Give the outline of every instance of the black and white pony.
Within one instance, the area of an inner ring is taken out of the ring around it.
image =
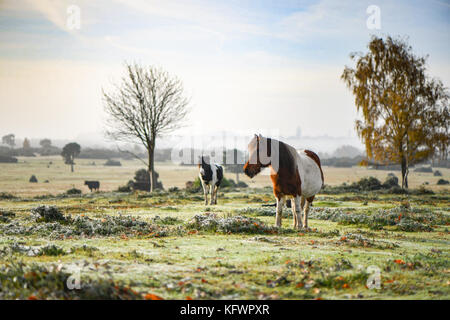
[[[217,204],[217,192],[223,178],[223,170],[222,166],[214,163],[210,164],[209,157],[200,156],[201,158],[198,165],[199,169],[199,177],[203,188],[205,200],[205,205],[209,204],[208,203],[208,190],[209,188],[211,193],[211,197],[210,204],[212,205]]]

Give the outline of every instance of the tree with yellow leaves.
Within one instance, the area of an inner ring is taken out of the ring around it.
[[[362,115],[362,119],[356,120],[356,127],[358,134],[365,144],[368,158],[380,163],[401,163],[402,175],[402,188],[408,188],[408,166],[435,155],[438,151],[447,153],[449,140],[449,125],[448,92],[440,80],[429,77],[426,73],[426,57],[416,56],[406,41],[399,38],[393,38],[389,36],[385,39],[373,36],[368,46],[369,51],[365,54],[351,53],[350,58],[357,63],[354,69],[346,65],[341,77],[355,97],[355,102],[357,109]]]

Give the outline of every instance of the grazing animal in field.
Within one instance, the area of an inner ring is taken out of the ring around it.
[[[199,177],[203,188],[205,200],[205,205],[209,204],[208,203],[208,189],[210,189],[211,195],[210,205],[217,204],[217,193],[220,185],[223,178],[223,167],[217,164],[213,163],[211,164],[208,157],[201,156],[201,158],[198,165],[199,169]]]
[[[255,135],[250,142],[248,146],[249,159],[244,166],[244,173],[251,178],[258,174],[264,168],[269,167],[271,180],[273,185],[273,192],[276,198],[276,226],[281,228],[282,218],[282,209],[287,197],[292,198],[292,210],[294,221],[294,228],[299,229],[308,227],[308,213],[315,196],[321,189],[324,183],[324,179],[319,157],[313,152],[309,150],[298,151],[290,145],[274,139],[264,137],[260,135]],[[303,210],[303,220],[301,215]]]
[[[94,191],[98,191],[100,187],[100,182],[98,181],[86,181],[85,180],[84,185],[87,185],[91,192],[94,190]]]

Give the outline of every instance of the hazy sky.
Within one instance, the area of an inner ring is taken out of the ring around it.
[[[346,136],[353,131],[356,112],[351,94],[339,78],[345,65],[350,63],[349,52],[365,50],[371,34],[407,36],[417,54],[429,54],[429,72],[444,81],[447,87],[450,83],[450,5],[448,1],[301,1],[248,1],[244,0],[210,1],[182,0],[178,1],[116,0],[0,0],[0,135],[12,132],[21,137],[77,138],[89,135],[101,137],[104,116],[101,100],[101,88],[106,87],[119,76],[125,60],[158,65],[181,78],[191,99],[192,112],[184,132],[232,131],[277,129],[286,135],[294,135],[296,126],[300,126],[304,135]],[[368,5],[377,5],[381,11],[381,30],[369,30],[366,25]],[[81,10],[81,29],[69,30],[67,26],[69,5],[77,5]]]

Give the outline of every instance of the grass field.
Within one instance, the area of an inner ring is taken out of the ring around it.
[[[61,193],[73,187],[80,189],[84,192],[89,192],[88,187],[83,185],[85,180],[100,180],[102,191],[112,191],[125,184],[133,177],[136,170],[143,168],[143,164],[138,160],[121,160],[122,167],[112,167],[104,166],[105,160],[92,160],[80,159],[76,160],[75,172],[70,172],[70,166],[65,165],[61,157],[51,157],[19,158],[19,163],[15,164],[0,163],[0,192],[6,192],[21,196],[31,196]],[[329,185],[337,185],[356,181],[365,176],[373,176],[384,182],[389,171],[373,170],[364,167],[342,168],[324,167],[325,183]],[[160,179],[166,189],[174,186],[184,189],[186,181],[195,179],[198,174],[197,167],[186,167],[168,163],[156,163],[156,169],[160,175]],[[430,183],[426,187],[433,190],[445,190],[449,187],[435,185],[440,178],[450,180],[450,169],[439,169],[442,173],[443,177],[436,177],[431,173],[418,173],[411,170],[409,181],[411,188],[416,188],[426,182]],[[251,187],[259,187],[270,186],[270,178],[266,175],[260,174],[251,180],[242,173],[239,178]],[[29,183],[28,181],[31,175],[36,175],[39,183]],[[235,179],[235,174],[226,173],[226,177]],[[399,177],[399,172],[393,172]],[[44,183],[47,179],[50,183]]]
[[[274,228],[274,207],[261,207],[273,200],[267,176],[261,176],[252,184],[255,188],[221,190],[218,205],[204,207],[201,193],[190,193],[185,191],[145,193],[119,193],[110,191],[127,182],[140,165],[134,161],[123,161],[123,167],[104,167],[99,160],[94,167],[87,161],[79,160],[74,173],[57,158],[34,158],[11,165],[1,164],[0,172],[0,299],[83,299],[108,298],[131,299],[433,299],[450,299],[449,192],[445,187],[435,186],[436,177],[431,174],[410,174],[411,185],[417,187],[427,180],[435,194],[397,195],[373,192],[325,194],[318,195],[311,211],[310,230],[292,230],[292,218],[286,208],[282,229]],[[325,168],[325,179],[330,185],[357,180],[363,176],[379,176],[383,182],[388,172],[367,170],[363,168],[341,169]],[[165,187],[175,186],[184,187],[185,181],[195,179],[196,168],[183,168],[166,164],[158,164],[158,170]],[[101,180],[103,192],[90,194],[82,184],[84,179]],[[83,189],[84,195],[69,196],[62,193],[73,186]],[[40,180],[38,184],[29,184],[28,179],[32,173]],[[449,170],[441,170],[445,179],[449,178]],[[37,208],[42,205],[54,206],[58,209]],[[49,160],[54,163],[47,169]],[[48,178],[49,183],[40,183]]]

